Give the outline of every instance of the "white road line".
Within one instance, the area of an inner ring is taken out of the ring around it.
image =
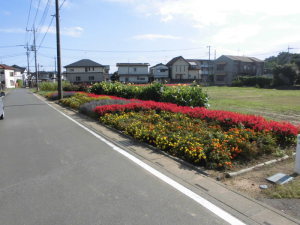
[[[148,165],[134,156],[130,154],[126,151],[122,149],[106,139],[96,133],[83,125],[64,113],[60,111],[46,102],[49,106],[57,111],[67,118],[93,135],[111,147],[118,152],[138,165],[158,178],[171,186],[182,193],[198,203],[205,208],[209,210],[218,216],[222,219],[231,224],[238,225],[246,225],[246,224],[217,206],[195,193],[177,182]]]

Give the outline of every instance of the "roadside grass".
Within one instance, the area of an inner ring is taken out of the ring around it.
[[[210,109],[233,111],[242,113],[262,115],[269,119],[280,120],[292,120],[292,122],[300,122],[300,90],[288,90],[266,89],[243,87],[219,87],[213,86],[211,87],[204,87],[203,90],[208,93],[209,99]],[[286,117],[284,116],[292,116],[293,118]]]
[[[282,185],[277,185],[272,188],[269,189],[264,192],[269,198],[283,199],[285,198],[292,199],[300,199],[300,177],[296,177],[295,180],[294,180],[289,183]]]

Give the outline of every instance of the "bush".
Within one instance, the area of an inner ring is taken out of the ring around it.
[[[208,99],[207,94],[202,92],[201,86],[175,86],[173,87],[169,86],[165,86],[159,83],[154,83],[149,85],[141,86],[126,85],[118,82],[112,83],[104,82],[99,83],[95,84],[91,87],[91,92],[97,94],[115,95],[120,97],[129,98],[134,98],[146,100],[154,100],[162,102],[169,102],[185,106],[208,106]]]
[[[52,92],[47,94],[44,96],[50,100],[54,100],[52,101],[57,100],[58,100],[58,93],[56,92]],[[63,92],[63,96],[64,98],[68,98],[73,96],[77,93],[75,92]]]
[[[239,76],[237,79],[232,82],[232,86],[248,86],[255,87],[266,88],[271,86],[272,82],[272,78],[267,77],[263,76]]]
[[[41,82],[39,85],[40,92],[41,91],[57,91],[58,87],[57,83],[55,82],[56,83],[52,82]]]
[[[77,85],[69,83],[66,83],[63,88],[64,91],[78,91],[87,92],[91,91],[89,90],[89,86],[88,85],[80,84],[82,85]]]
[[[16,82],[17,82],[18,87],[22,87],[23,85],[23,80],[18,79]]]
[[[75,109],[79,109],[80,106],[85,103],[92,101],[96,99],[109,99],[109,97],[107,96],[102,96],[97,98],[88,96],[82,93],[76,93],[75,95],[69,98],[65,98],[60,100],[59,102],[66,106],[68,106]]]

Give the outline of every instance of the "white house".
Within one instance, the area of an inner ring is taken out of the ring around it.
[[[15,68],[8,66],[4,64],[0,64],[0,80],[1,84],[4,84],[4,87],[7,88],[15,88],[15,84],[16,80],[15,75]]]
[[[63,68],[66,68],[66,72],[63,74],[65,75],[67,80],[73,83],[86,83],[99,82],[103,81],[106,76],[107,78],[107,75],[109,71],[109,66],[102,65],[91,60],[87,59],[83,59],[68,65]]]
[[[25,85],[27,81],[28,75],[27,69],[25,67],[21,67],[17,65],[12,65],[12,66],[15,70],[15,78],[16,82],[18,80],[22,80],[24,85]]]
[[[158,64],[152,67],[150,67],[150,76],[153,80],[161,82],[162,81],[167,81],[171,80],[169,78],[169,68],[165,65],[161,63],[159,64]]]
[[[174,81],[180,82],[184,81],[201,80],[200,69],[195,60],[187,60],[182,57],[183,56],[178,56],[169,61],[166,65],[167,67],[168,65],[171,80]]]
[[[149,81],[149,77],[148,68],[149,64],[147,63],[117,63],[116,65],[118,68],[119,81],[121,82],[130,83],[148,83]]]

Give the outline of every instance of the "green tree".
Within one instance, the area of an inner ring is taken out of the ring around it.
[[[283,65],[278,65],[274,68],[273,73],[274,76],[273,83],[274,86],[289,85],[293,85],[296,83],[297,79],[297,73],[294,65],[290,64],[287,64]]]

